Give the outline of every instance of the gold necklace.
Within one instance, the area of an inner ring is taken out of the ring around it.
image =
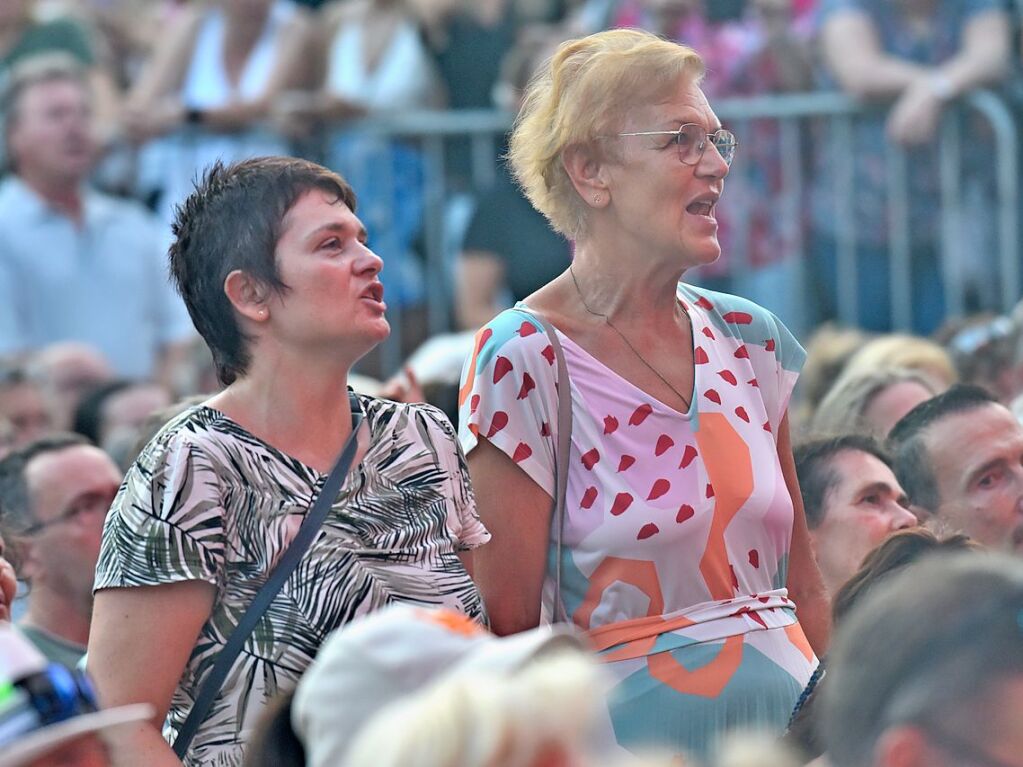
[[[599,313],[590,308],[583,295],[574,271],[574,264],[570,264],[569,272],[583,308],[590,314],[603,319],[606,325],[613,330],[640,361],[685,404],[685,410],[690,409],[691,401],[680,392],[655,368],[643,357],[628,339],[612,322],[607,314]],[[692,333],[692,322],[686,308],[679,305]]]

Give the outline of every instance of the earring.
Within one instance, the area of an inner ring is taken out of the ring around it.
[[[593,195],[593,200],[594,204],[600,204],[602,201],[602,196],[598,194]]]
[[[267,314],[267,310],[264,308],[262,308],[258,311],[258,315],[260,319],[265,319]]]

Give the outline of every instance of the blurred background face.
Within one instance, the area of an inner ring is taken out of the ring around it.
[[[31,571],[25,574],[35,583],[39,579],[45,579],[48,586],[63,593],[78,593],[83,600],[91,601],[91,591],[105,516],[121,482],[121,473],[111,459],[100,449],[84,444],[42,454],[31,460],[25,470],[35,521],[45,526],[31,537]]]
[[[825,496],[825,512],[822,522],[811,531],[816,557],[827,587],[833,593],[858,569],[865,556],[892,532],[916,525],[916,518],[905,506],[906,496],[890,468],[873,455],[859,450],[844,450],[829,460],[828,469],[837,475],[837,482]]]
[[[75,80],[57,79],[32,85],[22,93],[9,134],[10,151],[20,173],[52,179],[83,179],[92,167],[96,152],[91,133],[91,112],[89,95],[85,86]]]
[[[22,381],[17,383],[0,387],[0,418],[4,418],[9,423],[11,431],[10,436],[12,447],[18,447],[43,436],[51,430],[52,420],[43,395],[39,388],[33,383],[28,381]]]
[[[171,397],[166,388],[157,384],[139,384],[117,392],[108,397],[103,407],[99,438],[100,446],[109,453],[114,446],[121,445],[126,440],[135,440],[135,436],[151,414],[167,407],[171,404]]]
[[[885,387],[870,400],[863,414],[864,419],[871,427],[871,432],[881,438],[886,437],[897,422],[917,405],[930,399],[934,396],[926,387],[916,381],[901,381]]]
[[[1023,550],[1023,428],[1008,409],[995,403],[943,418],[926,429],[925,442],[931,469],[936,480],[940,499],[934,518],[956,530],[965,532],[985,546]]]

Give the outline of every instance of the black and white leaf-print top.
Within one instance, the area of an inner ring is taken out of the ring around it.
[[[349,474],[319,534],[247,642],[186,756],[185,765],[241,766],[244,744],[268,698],[292,689],[330,631],[391,602],[453,609],[485,622],[482,600],[456,553],[485,543],[490,537],[478,519],[464,459],[449,421],[431,406],[400,404],[359,395],[371,438],[367,454]],[[269,446],[218,411],[199,404],[174,419],[147,445],[128,473],[106,520],[94,589],[159,585],[192,579],[216,585],[216,599],[172,699],[163,734],[172,742],[220,650],[298,529],[326,476]]]

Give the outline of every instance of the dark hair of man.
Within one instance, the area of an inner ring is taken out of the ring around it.
[[[240,269],[277,294],[288,290],[280,278],[275,256],[286,214],[303,194],[313,190],[321,190],[355,211],[356,199],[351,187],[338,174],[309,161],[286,157],[259,157],[228,165],[218,162],[208,169],[192,194],[177,208],[172,230],[175,238],[169,250],[171,275],[196,328],[211,350],[219,379],[226,386],[246,371],[250,361],[247,338],[238,324],[234,309],[224,290],[225,279],[232,272]]]
[[[893,471],[913,504],[933,512],[940,504],[936,478],[933,471],[925,442],[925,432],[933,424],[949,416],[977,409],[997,402],[994,396],[979,386],[959,384],[913,408],[895,424],[888,436],[887,445],[892,457]]]
[[[89,85],[85,71],[75,58],[66,53],[56,52],[31,57],[13,67],[0,96],[0,113],[3,117],[3,137],[7,170],[16,171],[16,159],[12,155],[9,148],[9,140],[11,129],[16,125],[23,95],[27,90],[40,84],[58,81],[70,81],[88,90]]]
[[[832,461],[837,454],[847,451],[858,451],[867,453],[877,458],[887,466],[891,465],[890,459],[878,442],[870,436],[855,434],[817,439],[800,444],[794,450],[794,456],[804,509],[808,525],[812,529],[820,525],[825,517],[825,507],[828,494],[838,483],[840,478],[832,466]]]
[[[1006,555],[979,551],[932,554],[890,576],[855,606],[838,629],[831,652],[822,703],[824,733],[830,763],[836,767],[867,767],[875,763],[873,757],[878,741],[888,729],[902,725],[919,727],[932,736],[937,748],[944,748],[942,741],[975,746],[980,751],[990,736],[992,693],[998,683],[1023,676],[1023,630],[1020,623],[1023,606],[1023,562]]]
[[[122,391],[135,385],[135,382],[127,379],[119,379],[100,385],[85,396],[75,408],[72,428],[74,432],[83,436],[94,444],[100,444],[100,436],[103,426],[103,409],[108,399]]]
[[[305,748],[292,727],[291,718],[294,692],[282,693],[270,702],[258,722],[249,745],[243,767],[304,767],[306,760]]]
[[[0,460],[0,534],[8,543],[8,558],[17,571],[20,567],[18,538],[37,521],[34,516],[26,474],[27,467],[36,457],[76,446],[91,445],[89,441],[79,434],[67,433],[58,433],[39,438],[14,450]]]

